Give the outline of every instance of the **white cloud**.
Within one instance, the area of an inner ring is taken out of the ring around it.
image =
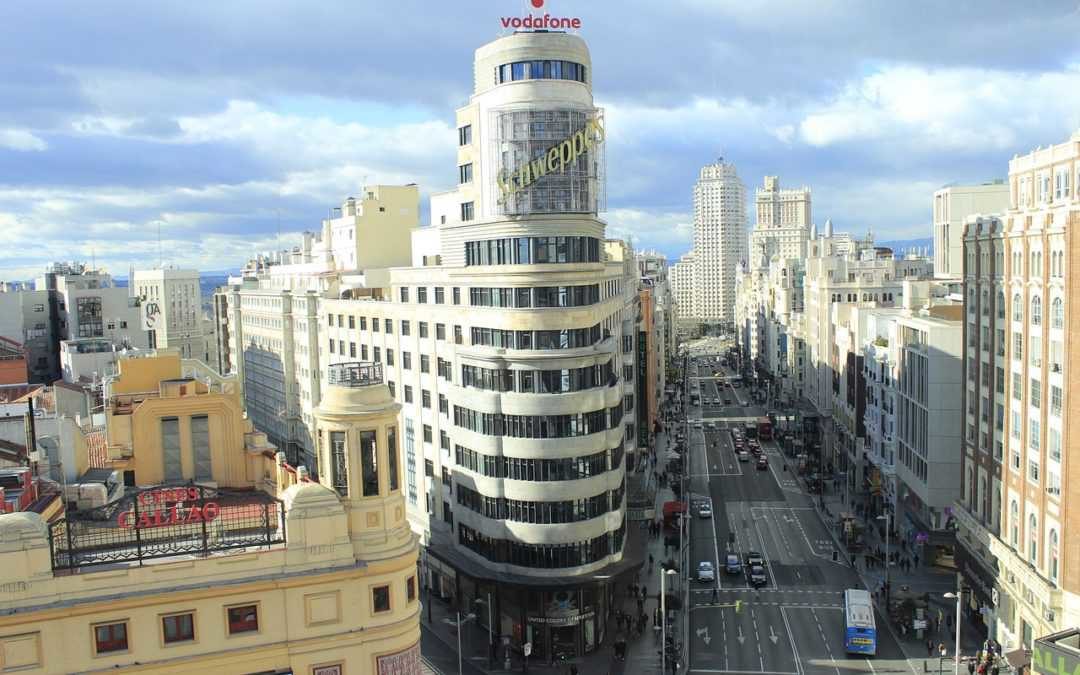
[[[43,139],[24,129],[0,129],[0,148],[6,148],[11,150],[27,152],[28,151],[34,151],[38,152],[46,150],[48,145]]]
[[[631,239],[636,248],[660,248],[664,250],[679,250],[689,247],[693,236],[692,217],[690,213],[682,212],[657,212],[636,208],[616,208],[604,215],[608,225],[606,233],[609,238]]]
[[[1033,73],[963,68],[932,69],[893,64],[845,85],[829,100],[805,106],[798,126],[800,140],[817,147],[856,142],[900,142],[910,149],[937,152],[951,150],[970,152],[1003,151],[1014,149],[1020,140],[1036,136],[1051,142],[1059,139],[1063,131],[1080,124],[1080,64],[1059,72]]]

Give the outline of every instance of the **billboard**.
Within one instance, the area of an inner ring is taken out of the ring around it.
[[[143,300],[140,306],[140,314],[142,325],[142,330],[149,331],[155,330],[161,325],[163,318],[161,306],[156,300]]]
[[[516,216],[535,214],[581,213],[594,215],[605,209],[605,165],[604,142],[605,134],[602,110],[598,109],[499,109],[491,112],[488,166],[495,167],[491,174],[489,188],[495,196],[496,214]]]

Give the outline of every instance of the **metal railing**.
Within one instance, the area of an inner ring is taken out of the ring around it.
[[[329,365],[328,368],[328,383],[335,386],[350,387],[365,387],[384,383],[382,364],[375,362],[349,362]]]

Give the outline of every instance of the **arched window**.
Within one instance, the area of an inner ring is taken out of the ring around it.
[[[1057,297],[1052,300],[1051,311],[1051,320],[1052,328],[1059,329],[1063,329],[1064,325],[1064,311],[1063,300],[1059,297]]]
[[[1037,564],[1037,553],[1038,549],[1037,544],[1037,517],[1033,514],[1029,514],[1029,561],[1033,564]]]
[[[1058,534],[1056,529],[1051,529],[1049,533],[1048,558],[1048,569],[1050,580],[1057,584],[1059,572],[1059,547]]]
[[[999,290],[997,294],[997,318],[1001,319],[1005,319],[1006,316],[1005,311],[1005,296],[1003,292]]]
[[[1031,323],[1036,326],[1041,325],[1042,319],[1042,305],[1040,296],[1036,295],[1031,299]]]
[[[1023,322],[1023,304],[1020,293],[1016,293],[1013,297],[1013,321],[1019,322]]]
[[[1014,549],[1018,547],[1019,543],[1019,532],[1018,509],[1018,505],[1015,500],[1010,503],[1010,538],[1011,544]]]

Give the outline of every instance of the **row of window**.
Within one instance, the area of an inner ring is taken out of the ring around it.
[[[488,477],[537,482],[564,481],[577,480],[596,476],[618,468],[622,460],[623,450],[622,444],[611,450],[609,463],[609,453],[605,451],[584,456],[548,459],[534,459],[489,455],[478,452],[460,445],[455,445],[455,457],[457,466]]]
[[[503,436],[517,438],[565,438],[583,436],[618,427],[621,423],[623,412],[621,403],[611,408],[573,414],[551,415],[521,415],[498,413],[485,413],[458,406],[454,406],[454,425],[483,435]]]
[[[425,286],[419,286],[415,288],[416,292],[416,302],[420,304],[426,304],[428,301],[428,288]],[[445,304],[445,287],[437,285],[434,289],[434,304]],[[406,303],[410,302],[410,287],[406,286],[399,287],[399,294],[401,302]],[[460,304],[461,300],[460,287],[452,287],[452,304]],[[362,322],[361,329],[365,328]],[[353,327],[351,321],[349,327]]]
[[[495,288],[483,287],[470,289],[470,304],[474,306],[524,308],[574,307],[592,305],[600,302],[600,294],[599,283],[590,285],[508,288]]]
[[[491,519],[536,524],[559,524],[579,522],[598,517],[621,508],[624,492],[622,488],[612,491],[606,491],[591,497],[573,500],[547,501],[530,501],[486,496],[459,483],[457,487],[457,503],[462,506]]]
[[[538,350],[571,349],[592,346],[601,340],[601,325],[597,324],[588,328],[549,330],[515,330],[475,327],[471,328],[471,345],[511,349]]]
[[[600,242],[596,238],[580,236],[550,236],[546,237],[518,237],[466,242],[466,265],[472,265],[571,263],[600,262]]]
[[[603,364],[574,369],[546,370],[527,370],[491,369],[469,365],[462,365],[461,386],[503,392],[530,393],[567,393],[614,385],[618,382],[611,360]]]
[[[359,432],[360,444],[360,470],[362,497],[379,496],[379,467],[385,458],[389,490],[394,491],[399,490],[399,455],[396,436],[396,427],[390,426],[386,431],[388,448],[385,457],[380,457],[377,450],[376,434],[375,430],[364,430]],[[338,493],[344,496],[349,496],[349,464],[346,431],[329,431],[329,463],[331,484]],[[318,452],[322,458],[324,439],[323,432],[320,428],[317,436]]]
[[[471,550],[490,561],[532,568],[553,569],[576,567],[599,561],[610,555],[621,551],[625,540],[626,524],[624,520],[617,530],[585,541],[565,544],[528,544],[510,540],[489,537],[462,524],[457,524],[459,544]]]
[[[495,68],[496,85],[507,82],[535,79],[558,79],[586,83],[586,66],[574,62],[557,60],[534,60],[503,64]]]

